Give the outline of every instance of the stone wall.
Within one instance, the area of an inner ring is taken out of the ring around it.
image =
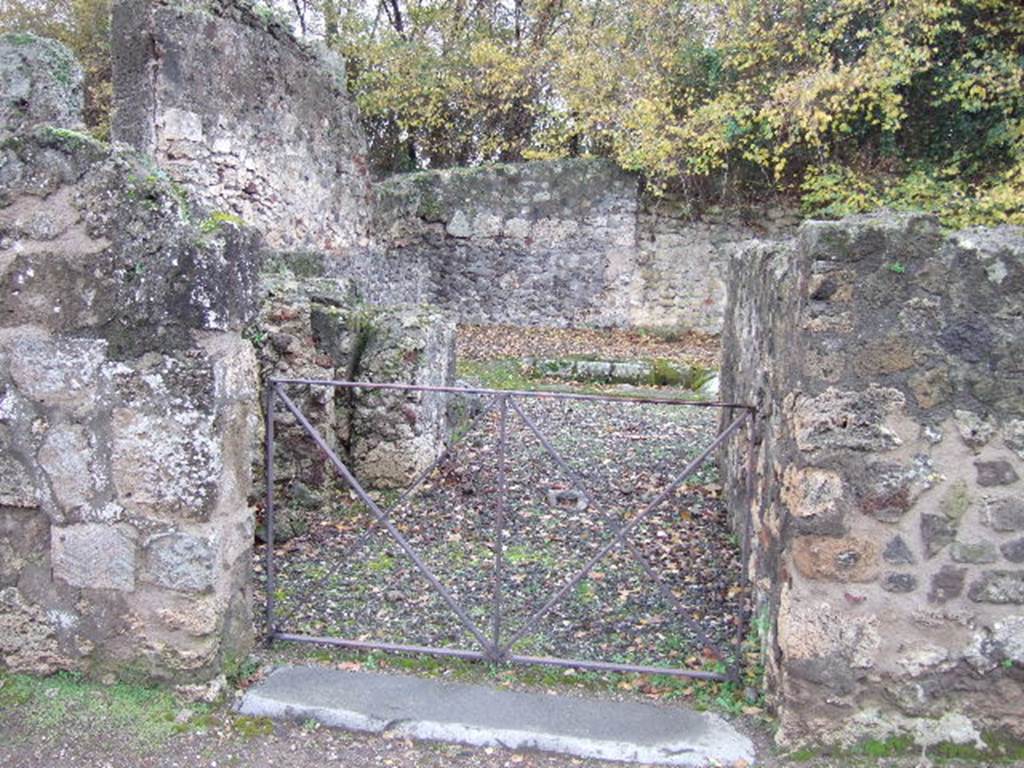
[[[298,42],[264,5],[229,0],[209,0],[186,4],[168,0],[116,0],[113,13],[115,112],[112,129],[114,137],[157,159],[158,166],[211,210],[238,217],[261,230],[270,245],[280,248],[309,248],[332,252],[340,258],[367,245],[369,183],[365,139],[345,87],[343,62]]]
[[[751,500],[752,572],[766,626],[768,682],[780,708],[780,741],[851,741],[903,733],[923,744],[946,740],[975,743],[987,729],[1024,736],[1024,395],[1024,232],[1010,228],[943,233],[933,218],[884,214],[804,224],[794,244],[760,244],[734,259],[730,274],[733,290],[725,326],[722,396],[760,407],[756,493],[748,500],[737,460],[745,449],[742,439],[722,464],[735,515]]]
[[[99,144],[71,130],[43,126],[8,137],[0,148],[0,645],[0,667],[42,673],[63,669],[140,674],[183,681],[210,677],[229,657],[246,651],[252,640],[250,593],[252,523],[246,497],[250,482],[251,436],[259,427],[255,359],[239,330],[252,318],[260,242],[252,233],[202,217],[146,159]]]
[[[376,232],[379,246],[371,264],[358,271],[370,296],[434,302],[466,322],[559,325],[679,327],[713,333],[720,331],[726,292],[725,271],[729,256],[744,241],[788,231],[797,221],[790,213],[770,207],[744,212],[711,208],[698,215],[674,199],[650,200],[640,194],[637,178],[601,160],[569,160],[409,174],[392,177],[377,186]]]
[[[436,386],[454,385],[454,323],[436,308],[420,305],[381,306],[364,302],[351,280],[326,256],[278,254],[268,260],[262,279],[262,303],[257,321],[250,328],[264,381],[271,377],[382,382]],[[443,396],[425,393],[340,389],[323,386],[287,385],[286,392],[365,487],[375,490],[405,486],[440,453],[448,438],[448,421]],[[276,538],[281,541],[304,531],[337,489],[348,494],[348,489],[302,427],[283,407],[279,407],[276,428],[275,474]],[[253,501],[262,513],[262,468],[257,465],[258,483]]]
[[[83,70],[69,50],[57,41],[40,38],[28,33],[11,33],[0,36],[0,80],[4,85],[0,98],[0,141],[38,125],[50,124],[73,128],[82,128],[83,93]]]

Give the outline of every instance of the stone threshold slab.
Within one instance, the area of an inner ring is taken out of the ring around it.
[[[313,719],[331,727],[471,745],[549,751],[585,758],[663,765],[704,767],[754,764],[754,744],[720,716],[681,708],[633,702],[621,702],[502,690],[480,685],[459,684],[402,675],[342,671],[313,666],[287,666],[278,669],[246,692],[237,709],[245,715],[297,720]]]

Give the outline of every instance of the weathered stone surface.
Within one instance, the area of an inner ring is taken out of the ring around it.
[[[841,477],[837,473],[819,469],[807,469],[799,470],[791,466],[786,473],[782,494],[782,498],[799,529],[803,532],[817,534],[845,534],[844,514],[849,505]]]
[[[113,411],[112,426],[111,466],[115,486],[127,509],[142,514],[169,517],[179,516],[205,519],[209,515],[221,469],[218,445],[212,439],[199,437],[212,431],[212,420],[209,415],[186,410],[172,416],[159,416],[128,408],[118,408]]]
[[[90,411],[95,400],[102,366],[107,349],[106,342],[88,339],[50,339],[28,334],[23,337],[13,335],[5,339],[0,336],[0,352],[9,352],[11,360],[10,373],[14,385],[20,393],[38,407],[61,409],[78,418]]]
[[[189,599],[187,605],[175,608],[162,608],[157,611],[160,620],[170,629],[183,631],[195,637],[205,637],[218,631],[222,623],[221,608],[214,598],[205,598],[192,595]]]
[[[38,462],[49,478],[50,485],[63,514],[70,514],[82,508],[91,506],[95,490],[93,473],[88,461],[91,451],[85,430],[80,427],[68,425],[57,425],[48,432],[38,455]]]
[[[365,139],[346,88],[344,64],[330,53],[317,51],[297,41],[284,25],[260,17],[252,5],[222,0],[184,6],[171,0],[119,0],[113,5],[112,36],[120,44],[114,47],[113,68],[115,106],[112,130],[114,137],[155,158],[161,169],[211,210],[227,213],[261,229],[273,247],[310,248],[340,253],[367,245],[370,191]]]
[[[183,533],[168,533],[157,536],[146,543],[144,554],[143,580],[154,583],[165,588],[185,592],[200,592],[212,589],[215,578],[216,553],[210,540]]]
[[[1018,664],[1024,664],[1024,616],[1016,615],[994,622],[992,629],[992,639],[1004,658]]]
[[[904,539],[900,536],[895,536],[887,543],[883,552],[883,557],[886,562],[894,565],[913,564],[915,561],[914,557]]]
[[[1017,531],[1024,530],[1024,497],[1015,497],[1017,496],[992,500],[988,503],[986,509],[987,520],[995,531]]]
[[[966,513],[973,502],[966,483],[962,480],[956,482],[949,487],[943,494],[940,501],[940,509],[946,516],[952,520],[960,520]]]
[[[699,219],[683,202],[668,196],[649,201],[638,193],[638,179],[599,159],[573,159],[422,172],[391,177],[377,186],[376,225],[383,253],[373,255],[367,269],[360,269],[369,300],[380,301],[430,302],[442,307],[463,322],[506,322],[551,325],[583,324],[682,327],[715,333],[720,331],[726,293],[725,274],[730,256],[753,236],[775,236],[791,230],[795,219],[784,210],[765,209],[743,218],[734,211],[707,211]]]
[[[1024,419],[1013,419],[1006,422],[1003,431],[1003,439],[1006,447],[1012,450],[1021,461],[1024,461]]]
[[[977,481],[980,486],[987,487],[1009,485],[1018,481],[1019,477],[1010,462],[1005,460],[998,460],[994,461],[975,462],[977,473]]]
[[[994,570],[983,573],[981,577],[972,583],[968,591],[968,595],[974,602],[1024,605],[1024,570],[1011,571],[1001,570]]]
[[[191,330],[240,330],[253,317],[255,277],[262,251],[257,233],[189,210],[187,200],[143,158],[92,141],[36,133],[7,144],[1,152],[7,173],[0,182],[0,224],[10,256],[0,260],[0,294],[4,299],[0,328],[34,324],[53,333],[98,337],[102,339],[35,340],[36,349],[25,347],[23,362],[11,370],[24,389],[26,376],[38,379],[36,387],[62,399],[89,396],[73,387],[53,386],[57,377],[94,383],[94,373],[86,368],[64,372],[61,356],[54,356],[52,370],[39,367],[36,358],[59,352],[81,358],[76,348],[94,345],[97,358],[108,352],[123,359],[151,351],[191,345]]]
[[[85,523],[66,526],[55,526],[52,530],[52,559],[54,576],[73,586],[86,588],[131,591],[135,588],[136,545],[134,532],[128,526],[114,526],[96,523]]]
[[[359,389],[354,392],[352,411],[342,440],[347,443],[357,478],[369,488],[405,487],[436,458],[446,441],[448,432],[446,399],[441,393]],[[392,383],[449,386],[454,382],[454,324],[445,314],[430,306],[375,310],[371,322],[373,330],[362,353],[357,374],[358,380]]]
[[[833,580],[843,582],[868,582],[877,578],[879,568],[877,547],[874,543],[867,540],[850,537],[839,538],[815,536],[800,536],[793,541],[793,561],[799,571],[808,578]]]
[[[0,660],[5,668],[11,672],[37,674],[50,674],[60,669],[72,669],[76,665],[61,650],[55,630],[42,608],[27,601],[19,590],[12,586],[0,590]]]
[[[863,392],[845,391],[830,387],[821,395],[811,398],[801,398],[797,401],[794,417],[794,429],[798,446],[801,451],[810,452],[826,450],[848,450],[866,452],[884,452],[900,445],[900,439],[885,423],[889,415],[899,410],[905,402],[904,396],[897,390],[872,386]]]
[[[1001,545],[1000,550],[1005,559],[1013,563],[1024,563],[1024,538],[1019,538],[1005,543]],[[994,558],[984,562],[994,562]]]
[[[37,490],[34,482],[24,465],[13,456],[8,454],[6,446],[0,446],[4,448],[4,453],[0,454],[0,506],[6,506],[28,508],[34,508],[38,506]]]
[[[858,503],[862,512],[884,522],[897,522],[909,510],[916,495],[913,472],[903,465],[895,462],[875,462],[866,467],[864,477],[858,485]]]
[[[944,603],[961,595],[963,590],[968,569],[945,565],[932,578],[930,591],[928,596],[929,602]]]
[[[881,585],[884,590],[895,593],[908,593],[914,591],[917,587],[917,578],[913,574],[892,572],[884,575]]]
[[[83,70],[67,47],[55,41],[20,32],[0,35],[0,80],[5,84],[0,96],[0,140],[40,125],[48,125],[66,129],[82,129],[83,87]]]
[[[995,433],[995,426],[989,421],[970,411],[956,410],[954,414],[958,432],[964,443],[972,449],[979,450],[989,442]]]
[[[835,609],[826,603],[791,605],[784,596],[783,607],[789,608],[779,614],[779,645],[788,660],[806,662],[797,668],[798,673],[821,671],[831,668],[840,674],[830,682],[826,676],[816,677],[827,687],[837,685],[846,689],[852,682],[852,671],[869,669],[874,666],[881,643],[878,618],[874,616],[861,616]]]
[[[909,389],[919,407],[926,410],[947,402],[953,393],[953,388],[948,368],[942,366],[917,373],[910,377],[908,381]]]
[[[921,534],[925,552],[929,559],[935,556],[944,548],[955,540],[957,532],[956,521],[952,521],[944,515],[922,514],[920,524]]]
[[[997,562],[999,555],[996,545],[989,541],[975,541],[971,542],[954,542],[950,548],[950,556],[953,561],[958,563],[979,564],[985,564]]]
[[[758,243],[733,262],[725,329],[721,398],[758,403],[758,472],[753,494],[741,469],[742,445],[721,464],[729,503],[752,510],[751,562],[758,598],[777,618],[778,640],[765,674],[778,691],[783,737],[789,743],[827,739],[848,743],[861,738],[881,738],[887,726],[912,736],[926,722],[929,744],[949,737],[936,724],[943,713],[964,712],[963,734],[1004,727],[1009,717],[1024,722],[1024,701],[1016,675],[988,631],[1024,593],[1020,577],[1000,550],[1021,536],[998,538],[999,531],[1024,531],[1024,508],[1017,451],[1024,448],[1024,406],[1021,354],[1020,298],[1024,285],[1024,231],[1016,228],[980,229],[945,235],[934,219],[883,213],[843,221],[807,224],[793,248]],[[879,589],[852,590],[832,564],[818,568],[796,517],[775,517],[793,491],[792,468],[808,466],[835,476],[856,508],[875,516],[847,514],[848,534],[880,547],[883,561],[899,567],[881,573]],[[863,618],[875,609],[885,633],[870,674],[862,674],[806,631],[805,613],[826,603],[842,608],[822,621]],[[980,630],[969,650],[956,647],[966,630]],[[868,700],[879,704],[874,717],[862,717]],[[793,575],[780,590],[774,578],[787,571]],[[796,636],[803,655],[789,652]],[[906,546],[916,526],[922,537]],[[907,273],[887,268],[898,261]]]

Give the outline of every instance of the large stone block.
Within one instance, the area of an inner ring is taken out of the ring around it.
[[[215,544],[208,539],[182,533],[167,533],[155,537],[145,545],[142,579],[165,588],[185,592],[202,592],[213,588],[216,576],[215,569],[217,558]]]
[[[370,487],[379,488],[404,487],[436,458],[448,438],[447,399],[443,393],[361,389],[354,392],[348,438],[349,452],[357,478]],[[435,386],[452,386],[454,379],[455,328],[452,320],[438,310],[428,307],[383,308],[374,313],[367,342],[359,361],[358,381]]]
[[[6,352],[10,357],[10,375],[15,388],[36,407],[64,412],[75,418],[83,417],[94,409],[102,379],[101,372],[108,346],[103,340],[49,338],[30,333],[22,335],[11,333],[0,337],[0,352]]]
[[[82,427],[63,424],[52,427],[48,432],[38,454],[39,465],[46,474],[61,512],[66,516],[93,505],[95,494],[95,474],[89,460],[93,452],[86,432]]]
[[[832,580],[840,582],[867,582],[876,580],[879,570],[878,547],[874,542],[856,537],[800,536],[793,541],[793,560],[798,571],[808,578],[822,580]]]
[[[52,531],[51,555],[54,577],[71,585],[84,588],[132,591],[135,587],[137,552],[137,535],[129,526],[94,523],[84,523],[65,526],[53,526]]]
[[[240,330],[254,316],[256,274],[263,249],[258,234],[233,222],[191,210],[189,200],[147,161],[120,148],[112,149],[86,138],[74,139],[39,131],[6,143],[0,151],[5,172],[0,178],[0,225],[7,253],[0,261],[0,294],[3,298],[0,327],[34,325],[55,333],[72,333],[105,339],[112,354],[125,358],[191,344],[190,330]]]
[[[1024,497],[1018,496],[992,499],[986,506],[986,518],[992,528],[998,531],[1019,531],[1024,530]]]
[[[218,442],[212,439],[213,419],[211,415],[193,411],[161,416],[128,408],[114,408],[112,421],[111,470],[115,487],[127,510],[136,514],[168,518],[207,519],[216,497],[217,483],[222,471]]]
[[[1024,605],[1024,570],[1011,571],[1007,570],[985,571],[979,578],[970,585],[968,593],[971,600],[982,603]]]
[[[867,452],[885,452],[901,445],[900,437],[886,424],[887,418],[900,410],[905,402],[905,396],[896,389],[873,386],[861,392],[846,391],[831,387],[817,397],[801,397],[796,400],[793,415],[794,428],[797,444],[801,450],[806,452],[840,450]]]
[[[42,124],[68,129],[82,128],[83,90],[83,70],[71,53],[63,44],[27,33],[9,33],[0,36],[0,79],[4,84],[0,97],[0,140]]]

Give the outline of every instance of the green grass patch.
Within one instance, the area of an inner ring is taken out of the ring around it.
[[[528,371],[518,359],[500,359],[491,361],[469,360],[458,360],[456,368],[458,377],[486,389],[546,392],[567,392],[577,394],[593,394],[612,398],[621,397],[625,399],[646,397],[686,401],[700,399],[695,392],[680,386],[653,384],[649,386],[634,386],[626,390],[618,389],[618,385],[593,382],[553,383],[530,378]],[[693,377],[687,384],[698,387],[714,375],[714,370],[695,367]]]
[[[920,751],[911,737],[903,735],[896,735],[883,740],[877,739],[871,739],[863,741],[850,750],[851,754],[863,756],[876,759],[896,757]]]
[[[156,749],[177,733],[197,727],[206,721],[211,707],[200,704],[189,704],[187,720],[178,719],[184,707],[169,690],[159,687],[119,682],[112,685],[104,685],[86,680],[77,674],[62,672],[46,678],[37,678],[25,675],[0,674],[0,710],[16,709],[26,727],[37,732],[63,731],[101,737],[105,733],[114,732],[141,749]]]
[[[457,361],[457,373],[460,378],[469,379],[479,383],[483,388],[511,390],[532,390],[537,388],[535,383],[527,377],[520,362],[514,359],[500,359],[491,361],[461,360]]]

